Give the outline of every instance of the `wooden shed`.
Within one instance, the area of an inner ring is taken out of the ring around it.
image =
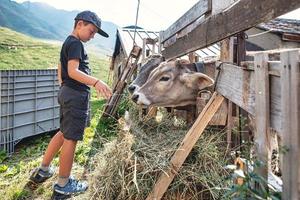
[[[279,49],[283,49],[300,48],[300,20],[275,18],[276,19],[260,24],[246,31],[247,36],[248,34],[247,42],[249,43],[247,51],[268,50]]]
[[[142,58],[139,62],[140,62],[146,57],[153,54],[158,53],[159,48],[157,43],[158,35],[159,37],[159,32],[152,31],[146,30],[140,27],[131,26],[127,26],[119,29],[117,29],[115,46],[114,49],[111,61],[110,70],[114,71],[113,72],[113,86],[116,82],[116,81],[120,75],[125,66],[126,60],[129,56],[135,41],[136,45],[143,47]],[[135,32],[136,29],[136,34]]]

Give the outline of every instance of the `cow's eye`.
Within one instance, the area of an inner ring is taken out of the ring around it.
[[[159,81],[167,81],[171,78],[165,76],[163,77],[161,77]]]

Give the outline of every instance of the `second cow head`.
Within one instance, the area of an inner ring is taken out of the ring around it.
[[[146,82],[148,78],[150,73],[156,68],[158,67],[161,62],[163,62],[164,59],[163,59],[162,55],[158,54],[153,54],[155,55],[151,55],[141,67],[138,75],[136,79],[128,86],[128,90],[131,94],[135,92],[138,89]]]

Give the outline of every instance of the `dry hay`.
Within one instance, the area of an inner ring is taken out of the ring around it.
[[[138,200],[146,199],[147,196],[152,189],[159,176],[163,171],[168,169],[170,158],[176,150],[188,130],[184,123],[177,123],[174,127],[174,120],[169,117],[165,117],[158,123],[153,120],[141,123],[137,118],[138,114],[134,108],[131,112],[131,131],[120,131],[119,138],[106,145],[105,150],[100,153],[95,161],[98,165],[92,175],[92,186],[89,194],[91,199]],[[163,199],[219,199],[223,191],[219,188],[225,188],[224,179],[228,175],[224,169],[225,163],[225,145],[222,141],[223,132],[205,131],[202,135],[190,154],[172,183],[165,194]]]

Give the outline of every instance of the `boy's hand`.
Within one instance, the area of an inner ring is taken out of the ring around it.
[[[111,90],[107,84],[100,80],[96,83],[95,88],[96,90],[98,95],[102,95],[105,99],[109,99],[110,98],[112,94]]]

